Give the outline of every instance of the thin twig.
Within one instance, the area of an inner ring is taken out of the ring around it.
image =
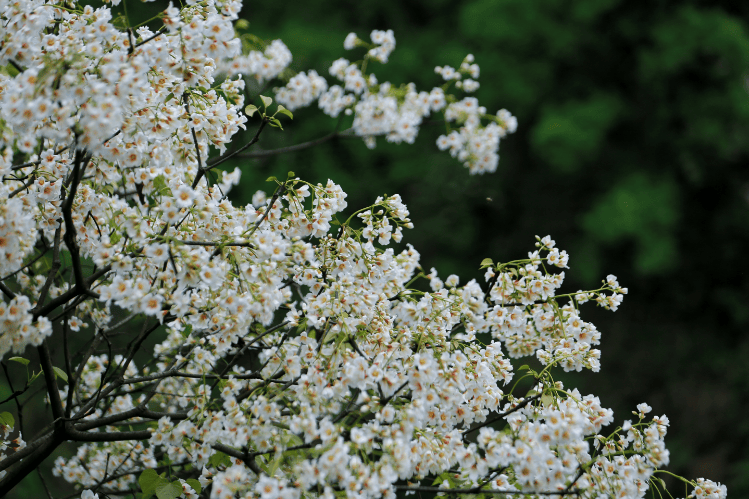
[[[346,133],[352,130],[351,129],[340,132],[335,131],[323,137],[306,142],[294,145],[276,149],[262,150],[244,154],[239,154],[239,157],[244,158],[259,158],[288,153],[306,149],[329,141],[338,138],[358,138],[352,133]]]
[[[205,171],[208,171],[216,167],[240,153],[255,144],[259,139],[261,133],[269,121],[265,117],[261,122],[261,123],[254,137],[246,144],[235,151],[225,155],[218,158],[213,162],[206,166]]]

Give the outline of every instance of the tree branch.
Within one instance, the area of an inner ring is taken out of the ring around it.
[[[268,150],[264,150],[243,154],[239,154],[239,157],[244,158],[259,158],[288,153],[306,149],[329,141],[338,138],[359,138],[352,133],[348,133],[352,129],[348,129],[342,132],[335,131],[323,137],[306,142],[281,148]]]
[[[212,163],[206,166],[205,171],[209,171],[225,162],[255,144],[259,139],[261,133],[269,121],[265,117],[261,122],[261,123],[254,137],[246,144],[235,151],[225,155],[218,158]]]

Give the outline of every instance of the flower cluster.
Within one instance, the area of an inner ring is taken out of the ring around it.
[[[395,498],[397,491],[497,491],[524,495],[639,498],[657,484],[652,478],[670,458],[663,442],[668,419],[644,420],[650,406],[638,406],[638,420],[604,434],[614,415],[594,395],[584,395],[552,379],[552,368],[599,370],[601,332],[580,317],[586,300],[616,311],[626,291],[612,275],[597,289],[560,294],[569,257],[550,237],[539,238],[527,258],[505,262],[483,261],[485,283],[423,272],[417,249],[400,243],[413,222],[400,194],[377,198],[371,205],[350,212],[348,196],[336,182],[309,184],[292,173],[242,207],[226,197],[242,171],[220,172],[227,146],[240,129],[257,124],[253,146],[264,131],[281,125],[267,96],[245,113],[246,81],[264,83],[280,76],[292,58],[282,41],[248,48],[232,29],[241,5],[235,0],[191,0],[181,10],[171,5],[163,12],[163,29],[118,30],[108,8],[19,0],[0,9],[1,63],[15,70],[0,77],[0,266],[3,300],[0,304],[0,356],[36,345],[41,371],[30,371],[27,387],[43,374],[53,419],[26,448],[20,435],[12,442],[8,412],[0,412],[0,470],[0,496],[64,441],[75,442],[76,453],[56,458],[53,472],[81,489],[81,497],[126,496],[138,487],[145,496],[267,499],[312,497]],[[371,45],[350,34],[344,46],[369,50],[361,63],[335,60],[330,72],[342,85],[330,86],[314,71],[298,74],[276,90],[276,100],[293,110],[317,101],[328,115],[353,114],[351,131],[372,143],[377,135],[394,142],[413,142],[425,117],[440,111],[457,128],[438,142],[476,174],[494,170],[499,139],[516,128],[516,121],[506,110],[490,117],[472,96],[459,99],[447,92],[452,84],[470,93],[480,70],[469,56],[458,69],[439,68],[445,84],[430,91],[378,82],[365,63],[387,61],[396,44],[392,31],[373,31]],[[725,487],[705,480],[692,483],[695,497],[726,497]],[[48,345],[61,336],[65,368],[57,367]],[[514,368],[511,359],[535,355],[542,366]],[[66,342],[72,334],[88,347],[72,354]]]
[[[371,34],[372,45],[358,38],[355,33],[350,33],[344,43],[344,48],[371,47],[362,62],[353,63],[344,58],[336,59],[328,72],[341,83],[328,87],[327,82],[315,72],[296,74],[284,87],[275,89],[277,101],[292,110],[309,105],[318,97],[319,107],[329,116],[338,117],[342,111],[354,116],[351,130],[355,135],[363,137],[368,147],[375,147],[377,136],[385,136],[388,141],[396,143],[413,143],[425,118],[442,110],[447,123],[454,122],[461,127],[438,139],[438,147],[442,150],[449,149],[452,156],[458,158],[472,174],[490,172],[497,170],[499,139],[516,130],[518,121],[506,110],[500,110],[496,116],[487,115],[485,108],[479,106],[476,98],[465,98],[460,101],[447,92],[451,84],[467,94],[478,89],[479,67],[470,53],[456,70],[449,66],[437,67],[436,71],[447,83],[428,92],[418,90],[414,84],[395,86],[389,82],[379,82],[375,74],[365,72],[367,62],[372,59],[385,64],[395,47],[395,39],[391,30],[383,31],[374,30]],[[490,121],[485,127],[482,123],[482,119]],[[464,74],[471,77],[462,79]]]
[[[387,63],[389,56],[395,48],[396,43],[393,31],[391,30],[384,31],[380,30],[373,30],[370,35],[373,46],[370,47],[367,56],[382,63]],[[358,38],[354,32],[348,34],[344,42],[344,49],[351,50],[359,46],[366,46],[369,44]]]
[[[445,112],[446,121],[453,121],[462,126],[458,130],[454,130],[447,135],[441,135],[438,139],[437,144],[440,150],[449,150],[450,154],[462,162],[468,168],[471,173],[479,173],[492,172],[496,170],[499,158],[497,151],[500,139],[505,137],[507,133],[514,133],[517,128],[517,119],[504,109],[500,110],[488,125],[482,127],[481,118],[486,116],[486,109],[478,105],[477,99],[468,96],[461,101],[448,105]]]
[[[279,89],[275,89],[277,101],[293,112],[297,108],[309,106],[312,102],[319,98],[321,94],[327,90],[327,83],[325,79],[318,75],[316,71],[310,69],[309,74],[302,72],[292,77],[285,87]]]
[[[466,92],[475,92],[479,87],[479,83],[474,79],[479,77],[480,69],[478,65],[474,63],[474,58],[472,54],[469,54],[460,65],[460,69],[457,71],[450,66],[439,66],[435,68],[435,73],[439,74],[445,81],[455,80],[456,87],[461,88]],[[471,77],[463,79],[463,75],[468,75]]]
[[[292,60],[292,55],[290,51],[281,40],[275,40],[262,50],[253,50],[247,53],[233,57],[231,61],[221,61],[224,63],[220,67],[224,72],[230,75],[235,75],[239,74],[251,77],[260,84],[275,78],[288,67]]]
[[[0,324],[3,328],[0,332],[0,357],[9,352],[20,353],[29,345],[35,346],[41,344],[44,339],[52,333],[51,322],[45,317],[41,317],[35,320],[31,312],[32,304],[27,296],[22,295],[11,298],[8,302],[0,303]]]

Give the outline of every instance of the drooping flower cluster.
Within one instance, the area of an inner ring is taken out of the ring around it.
[[[315,72],[298,74],[290,79],[286,86],[275,90],[277,100],[291,110],[310,104],[319,97],[319,106],[328,116],[337,117],[343,111],[354,116],[351,130],[355,135],[363,137],[368,147],[375,147],[377,136],[385,136],[388,141],[398,143],[413,143],[425,118],[442,110],[446,121],[456,123],[460,127],[446,136],[440,136],[437,143],[441,150],[449,149],[452,156],[457,158],[474,174],[495,171],[499,157],[497,153],[500,139],[517,129],[517,120],[506,110],[500,110],[496,116],[487,115],[485,108],[479,106],[476,99],[467,97],[460,101],[446,92],[451,84],[468,94],[479,88],[477,80],[480,71],[472,55],[467,56],[457,71],[449,66],[435,68],[446,82],[443,86],[433,88],[430,92],[418,91],[413,84],[395,86],[389,82],[380,83],[373,72],[365,73],[366,63],[372,59],[385,64],[396,45],[392,30],[371,32],[371,45],[350,32],[344,43],[344,48],[350,50],[360,47],[370,47],[363,62],[353,63],[343,57],[334,61],[328,72],[343,84],[328,86],[326,81]],[[490,120],[485,127],[482,120]],[[462,79],[463,74],[471,77]]]
[[[497,151],[500,139],[517,130],[517,119],[504,109],[500,110],[490,123],[486,126],[482,126],[480,118],[486,115],[486,109],[478,105],[477,99],[469,96],[460,101],[449,105],[445,112],[445,120],[455,122],[461,126],[458,130],[454,130],[447,135],[441,135],[438,139],[437,144],[440,150],[449,150],[450,154],[462,162],[473,173],[492,172],[496,170],[499,158]]]
[[[281,74],[292,59],[280,40],[262,48],[244,46],[231,27],[241,6],[235,1],[191,1],[182,9],[169,5],[162,30],[118,30],[108,9],[21,0],[1,5],[2,62],[16,70],[0,78],[0,169],[0,227],[1,355],[36,345],[41,371],[32,370],[26,387],[43,375],[53,419],[27,447],[20,434],[11,441],[11,413],[0,412],[0,473],[0,495],[7,491],[64,440],[77,443],[76,455],[56,458],[54,472],[79,488],[83,498],[129,495],[137,487],[145,495],[195,498],[209,487],[212,498],[395,497],[398,490],[505,491],[509,494],[642,498],[669,457],[663,442],[668,419],[644,420],[650,406],[638,406],[638,419],[603,435],[614,415],[596,399],[553,380],[551,368],[598,370],[600,331],[581,319],[580,305],[589,300],[614,311],[627,291],[610,275],[599,289],[559,294],[565,275],[545,268],[566,268],[569,257],[547,235],[526,258],[505,263],[484,260],[486,283],[422,272],[419,253],[410,245],[395,247],[414,224],[400,195],[377,198],[372,205],[350,213],[346,192],[332,181],[312,185],[291,174],[243,207],[226,197],[242,172],[218,173],[228,143],[247,123],[258,126],[250,148],[267,126],[280,126],[269,97],[243,114],[246,78],[265,83]],[[472,97],[459,100],[446,92],[452,81],[470,93],[480,70],[469,56],[457,71],[444,66],[439,72],[447,83],[428,92],[381,83],[361,65],[339,58],[330,71],[344,86],[330,86],[313,70],[293,77],[275,96],[291,110],[317,101],[328,115],[351,111],[353,132],[372,142],[380,134],[395,142],[413,142],[425,117],[438,111],[461,128],[440,139],[474,173],[494,170],[499,139],[517,126],[505,110],[490,118]],[[368,47],[366,59],[386,62],[396,44],[392,31],[373,31],[371,45],[349,35],[345,48]],[[695,497],[725,497],[725,486],[696,481]],[[64,369],[54,365],[48,344],[63,337]],[[524,366],[515,370],[509,359],[533,355],[542,363],[539,371]],[[88,341],[87,349],[71,353],[67,345],[69,334]],[[156,345],[146,360],[144,345]]]

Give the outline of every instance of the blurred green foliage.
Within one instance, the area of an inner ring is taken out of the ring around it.
[[[597,247],[619,243],[629,238],[635,241],[634,269],[643,274],[665,273],[677,267],[678,248],[674,232],[679,218],[680,206],[677,187],[673,179],[666,178],[660,179],[641,171],[635,171],[634,173],[624,176],[610,189],[604,192],[587,213],[582,216],[581,225],[586,233],[586,239]],[[582,272],[590,272],[588,268],[582,268]]]

